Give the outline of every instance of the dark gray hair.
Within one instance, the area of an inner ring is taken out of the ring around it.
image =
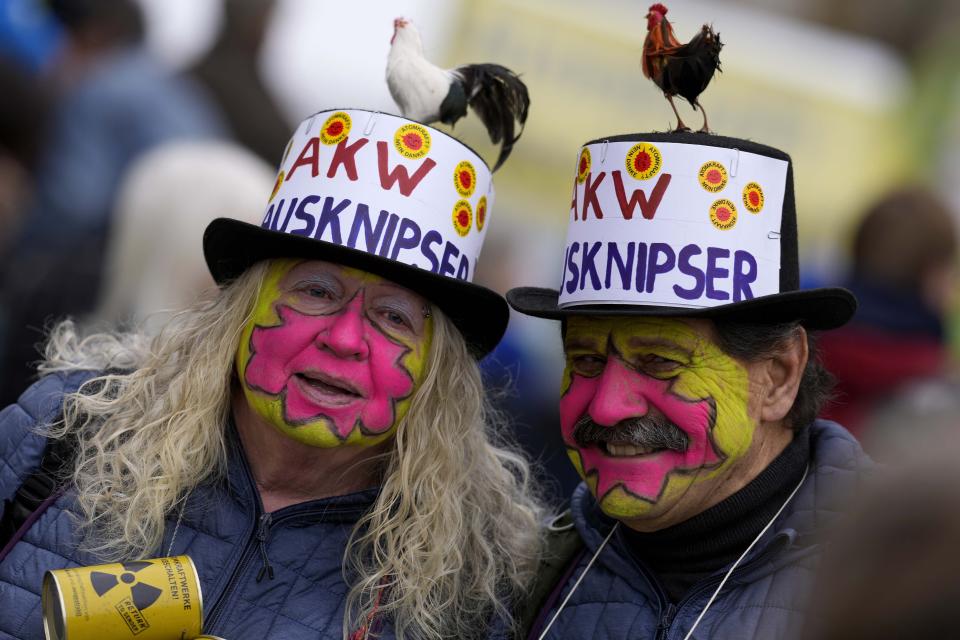
[[[758,324],[727,320],[715,320],[715,324],[720,348],[729,355],[746,362],[754,362],[774,355],[781,351],[801,327],[799,322],[772,324]],[[786,417],[786,422],[793,430],[798,431],[814,421],[826,403],[831,399],[835,380],[833,376],[823,365],[819,358],[816,335],[806,331],[809,356],[794,403]]]

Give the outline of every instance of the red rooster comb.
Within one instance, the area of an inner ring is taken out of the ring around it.
[[[658,13],[662,16],[665,16],[668,11],[667,7],[660,3],[655,3],[649,7],[649,12],[654,13]]]

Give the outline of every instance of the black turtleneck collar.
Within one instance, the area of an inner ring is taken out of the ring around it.
[[[714,506],[682,523],[655,532],[641,533],[624,526],[619,528],[620,538],[632,555],[655,574],[671,601],[678,602],[695,582],[733,562],[748,546],[779,509],[800,480],[809,461],[810,443],[809,430],[807,426],[798,433],[781,453],[755,478],[740,490]]]

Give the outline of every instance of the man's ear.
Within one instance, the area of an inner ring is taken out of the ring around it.
[[[794,333],[769,360],[765,361],[762,369],[764,378],[763,391],[760,408],[760,418],[762,422],[776,422],[784,419],[794,404],[809,356],[807,335],[804,327],[798,327]]]

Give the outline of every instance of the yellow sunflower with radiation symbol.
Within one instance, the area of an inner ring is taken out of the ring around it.
[[[319,136],[324,145],[335,145],[347,138],[351,128],[351,119],[348,113],[342,112],[337,112],[329,116],[321,128]]]
[[[423,157],[430,151],[431,141],[429,132],[424,126],[414,123],[409,123],[400,127],[396,132],[394,138],[394,145],[397,151],[404,157],[410,159],[418,159]]]
[[[577,182],[582,184],[585,180],[590,171],[592,162],[590,150],[588,148],[584,147],[581,152],[578,160],[577,175]]]
[[[486,196],[481,196],[476,207],[476,226],[478,231],[482,231],[485,225],[487,210],[487,200]]]
[[[764,203],[764,194],[760,185],[755,182],[750,182],[743,188],[743,202],[746,209],[752,213],[757,214],[763,209]]]
[[[653,177],[659,173],[662,167],[663,160],[661,152],[655,145],[645,142],[641,142],[632,146],[626,155],[625,160],[625,167],[627,172],[634,178],[640,180],[646,180]]]
[[[465,237],[469,233],[472,222],[473,216],[472,208],[469,202],[465,200],[460,200],[454,205],[452,218],[454,227],[460,237]]]

